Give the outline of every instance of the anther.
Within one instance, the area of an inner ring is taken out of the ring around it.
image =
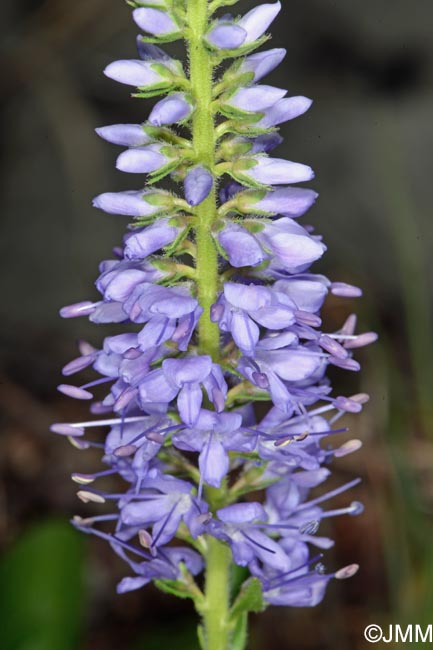
[[[358,439],[354,439],[346,442],[339,448],[334,450],[333,453],[334,457],[340,458],[355,452],[359,450],[362,446],[362,441]]]
[[[357,573],[359,569],[359,565],[357,564],[351,564],[341,569],[336,572],[334,577],[339,580],[347,579],[352,577],[353,576]]]
[[[105,503],[105,499],[102,495],[92,492],[84,490],[80,490],[77,494],[78,498],[85,503],[93,502],[96,503]]]

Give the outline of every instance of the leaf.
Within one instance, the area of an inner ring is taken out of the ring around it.
[[[205,632],[204,631],[203,625],[200,624],[197,629],[197,635],[199,643],[201,650],[206,650]]]
[[[173,595],[177,597],[185,599],[190,598],[194,600],[194,596],[185,584],[180,581],[172,580],[155,580],[155,585],[162,591],[168,594]]]
[[[248,615],[246,612],[239,616],[237,621],[233,632],[231,641],[230,650],[245,650],[247,641],[248,633]]]
[[[142,36],[141,41],[145,43],[156,44],[161,44],[173,42],[179,40],[183,38],[182,32],[178,31],[179,32],[174,32],[157,36],[152,37],[148,37]]]
[[[226,117],[230,119],[241,121],[248,124],[248,126],[257,122],[264,117],[264,112],[254,112],[243,110],[231,105],[225,103],[225,101],[230,101],[223,98],[221,98],[215,102],[219,112]]]
[[[236,564],[233,564],[232,571],[231,589],[232,597],[233,598],[237,597],[243,584],[249,576],[249,571],[247,567],[242,567]]]
[[[1,650],[76,650],[81,630],[83,590],[82,578],[83,538],[66,523],[53,521],[48,521],[30,528],[13,548],[6,554],[0,566],[0,606],[3,616],[1,638]]]
[[[260,612],[265,609],[265,605],[263,599],[261,583],[257,578],[251,578],[244,583],[240,591],[238,596],[231,609],[230,616],[230,620],[234,623],[240,616],[249,612]]]
[[[182,160],[175,160],[168,163],[155,172],[149,175],[148,180],[148,185],[150,185],[160,181],[161,180],[172,172],[181,164]]]

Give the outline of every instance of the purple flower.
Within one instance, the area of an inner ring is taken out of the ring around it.
[[[218,241],[227,254],[230,263],[233,267],[238,268],[249,266],[256,266],[262,263],[267,257],[256,238],[244,228],[235,224],[228,223],[218,234]]]
[[[203,202],[207,197],[211,191],[213,186],[213,178],[210,172],[202,166],[200,165],[194,167],[188,171],[184,181],[185,197],[190,206],[196,206]]]
[[[136,97],[160,96],[144,124],[116,124],[95,130],[106,141],[127,148],[116,158],[119,171],[151,175],[144,190],[100,193],[92,204],[108,213],[135,217],[139,227],[130,226],[121,246],[113,250],[114,259],[102,261],[96,285],[100,300],[79,302],[61,309],[63,318],[85,315],[94,323],[124,323],[122,331],[105,338],[100,350],[85,342],[79,343],[79,355],[63,367],[64,378],[86,371],[85,383],[61,383],[58,390],[74,398],[92,403],[90,421],[53,424],[52,431],[68,438],[77,449],[98,449],[106,468],[89,474],[73,473],[82,502],[111,503],[116,507],[92,518],[74,517],[75,527],[106,540],[133,572],[118,584],[119,594],[136,589],[155,579],[161,586],[195,598],[200,593],[192,578],[203,569],[210,535],[230,547],[234,561],[260,580],[265,603],[310,607],[321,601],[329,580],[353,576],[356,564],[329,573],[308,548],[328,549],[334,541],[318,533],[321,522],[331,517],[360,514],[363,506],[356,500],[342,507],[326,507],[324,503],[358,484],[359,479],[310,496],[329,477],[331,462],[360,448],[359,439],[333,444],[346,429],[336,424],[344,414],[361,412],[368,395],[335,395],[325,372],[329,364],[351,371],[360,369],[352,351],[375,340],[373,332],[357,333],[353,314],[337,331],[327,331],[320,314],[327,293],[343,298],[359,297],[361,289],[311,272],[309,268],[327,249],[311,227],[294,222],[313,205],[318,195],[313,190],[290,186],[315,177],[310,166],[267,156],[283,141],[275,127],[308,111],[312,101],[304,96],[285,97],[287,90],[257,83],[283,60],[286,51],[279,48],[251,53],[265,42],[267,29],[281,9],[280,2],[258,5],[243,16],[223,15],[205,24],[172,0],[139,3],[133,12],[134,22],[148,34],[137,38],[138,59],[113,61],[104,71],[107,77],[137,88]],[[190,60],[189,71],[156,45],[186,37]],[[216,78],[211,101],[202,102],[211,92],[202,75],[213,69]],[[253,402],[267,400],[270,409],[258,419]],[[111,492],[98,488],[98,479],[115,476]],[[109,428],[104,440],[90,434],[97,427]],[[184,198],[174,194],[170,184],[183,184]],[[169,175],[169,187],[163,190],[154,185]],[[189,546],[174,546],[176,536]]]
[[[283,140],[279,134],[275,133],[272,133],[259,136],[257,138],[246,140],[251,143],[251,154],[260,153],[267,153],[271,151],[281,144]]]
[[[248,159],[244,162],[242,159],[234,163],[234,172],[246,178],[264,185],[281,185],[308,181],[314,178],[314,174],[311,168],[303,164],[287,161],[283,159],[271,158],[264,156],[257,156]]]
[[[212,363],[212,359],[206,355],[179,359],[167,359],[162,363],[162,367],[149,373],[140,385],[140,400],[144,410],[151,408],[153,404],[160,404],[166,409],[171,401],[177,397],[177,406],[183,422],[188,425],[194,426],[198,419],[203,398],[201,384],[205,389],[209,399],[220,413],[224,408],[224,403],[227,391],[227,386],[220,368],[217,364]]]
[[[281,63],[286,54],[286,50],[281,48],[273,49],[253,54],[245,58],[239,69],[239,73],[243,73],[250,72],[254,74],[254,81],[256,82],[268,74]]]
[[[160,101],[155,105],[149,116],[149,123],[156,126],[169,125],[173,124],[177,122],[181,122],[191,115],[193,108],[191,104],[186,98],[185,93],[174,93]]]
[[[274,286],[275,290],[286,294],[295,303],[298,310],[314,313],[319,312],[328,293],[328,289],[330,284],[326,277],[320,275],[304,274],[282,280],[278,280]]]
[[[110,126],[100,127],[95,130],[98,135],[105,140],[113,144],[130,147],[135,146],[143,146],[150,143],[152,139],[144,132],[143,125],[137,124],[118,124]]]
[[[241,46],[245,41],[247,37],[247,33],[245,29],[235,24],[227,22],[218,21],[210,29],[206,36],[208,43],[216,48],[224,50],[225,49],[235,49]]]
[[[113,192],[104,193],[96,197],[93,201],[93,206],[102,210],[110,214],[126,215],[136,217],[146,217],[157,213],[161,208],[146,201],[146,196],[149,196],[153,193],[142,190],[138,191],[127,191],[112,193]]]
[[[200,506],[192,495],[192,486],[187,482],[168,476],[159,476],[156,470],[151,470],[141,483],[141,490],[151,489],[148,496],[145,491],[141,500],[139,492],[134,499],[121,508],[121,519],[123,524],[130,527],[145,528],[152,526],[152,534],[149,539],[152,550],[164,545],[173,538],[182,519],[188,521],[201,514]]]
[[[226,102],[226,105],[248,112],[259,112],[273,105],[287,93],[286,90],[264,85],[254,85],[249,87],[236,90]]]
[[[133,19],[140,28],[149,33],[158,36],[162,36],[175,33],[179,31],[179,27],[170,15],[166,12],[158,9],[147,7],[143,7],[133,10]]]
[[[120,261],[111,261],[101,265],[101,274],[96,283],[97,288],[107,301],[119,301],[124,302],[135,288],[138,284],[156,282],[164,277],[164,274],[148,262],[131,262],[127,260]]]
[[[247,566],[257,558],[265,565],[283,571],[289,568],[289,559],[279,544],[260,530],[260,522],[266,522],[267,516],[263,506],[258,503],[250,502],[248,503],[239,503],[222,508],[217,511],[219,521],[211,522],[210,529],[215,536],[229,543],[232,549],[234,561],[241,566]]]
[[[162,76],[154,68],[152,61],[132,60],[119,60],[110,64],[105,68],[104,73],[107,77],[123,84],[135,86],[141,88],[152,87],[168,79]],[[166,74],[170,73],[169,67]]]
[[[312,103],[312,100],[303,96],[295,96],[281,99],[265,111],[264,116],[257,122],[257,126],[264,128],[274,127],[284,122],[291,120],[304,114],[310,107]]]
[[[285,413],[291,414],[296,403],[296,393],[293,392],[292,385],[308,380],[314,383],[322,376],[326,365],[321,354],[320,348],[295,346],[278,349],[262,349],[258,346],[253,358],[242,357],[238,365],[238,370],[252,383],[262,389],[268,390],[275,406]],[[292,342],[296,344],[296,336]]]
[[[160,556],[145,560],[141,562],[132,561],[126,554],[120,552],[121,557],[126,560],[131,567],[136,573],[137,577],[126,577],[121,580],[117,587],[117,592],[121,594],[138,589],[155,579],[178,580],[181,576],[180,566],[182,562],[193,576],[197,574],[203,569],[203,561],[200,555],[188,547],[169,547],[164,550],[164,557]],[[112,546],[118,553],[120,549],[119,545],[114,542]]]
[[[267,29],[281,9],[281,3],[258,5],[236,22],[232,22],[229,15],[228,20],[222,19],[213,25],[207,35],[207,39],[210,44],[220,49],[235,49],[245,44],[248,44],[258,39],[265,33]]]
[[[258,325],[275,330],[285,329],[295,322],[294,310],[295,305],[284,293],[280,294],[266,287],[252,284],[248,286],[227,282],[224,287],[223,295],[214,307],[212,312],[219,323],[220,328],[224,331],[230,331],[236,344],[243,353],[247,355],[252,354],[259,340],[260,331]]]
[[[257,238],[272,257],[271,268],[282,268],[292,273],[301,272],[313,262],[321,257],[326,249],[325,245],[320,241],[313,237],[301,226],[287,217],[284,217],[271,223],[267,223],[261,232],[257,234]]]
[[[205,410],[201,410],[198,418],[194,427],[184,429],[174,435],[173,444],[181,450],[200,452],[199,459],[199,467],[202,479],[205,483],[214,487],[220,487],[222,480],[229,470],[229,460],[228,451],[251,451],[255,445],[255,437],[241,432],[242,416],[237,413],[217,413]]]
[[[168,163],[170,159],[161,151],[163,145],[159,144],[153,144],[145,146],[128,149],[119,155],[116,162],[116,166],[119,170],[130,173],[151,173],[156,171]]]
[[[148,323],[138,335],[138,343],[143,350],[153,346],[158,346],[169,340],[178,343],[179,350],[186,351],[189,342],[202,311],[196,299],[191,297],[190,292],[187,287],[165,287],[149,285],[139,285],[130,295],[124,304],[124,311],[128,314],[131,321],[139,323]]]
[[[164,218],[159,220],[151,226],[142,229],[138,229],[125,237],[125,248],[124,250],[125,258],[132,260],[138,260],[143,259],[152,253],[161,249],[174,241],[181,231],[180,227],[170,225],[170,218]]]
[[[301,188],[288,187],[275,190],[266,194],[264,198],[256,202],[252,207],[262,212],[266,212],[271,215],[281,215],[293,218],[301,216],[313,205],[318,196],[318,194],[312,190]]]
[[[250,43],[256,40],[262,36],[281,10],[281,2],[277,2],[272,4],[265,4],[259,5],[250,11],[238,21],[238,25],[247,32],[245,43]]]

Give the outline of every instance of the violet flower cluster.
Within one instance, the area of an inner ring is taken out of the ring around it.
[[[334,543],[319,531],[324,519],[363,512],[357,500],[341,508],[324,507],[327,502],[358,484],[358,479],[311,497],[310,492],[329,478],[331,462],[357,450],[362,444],[356,439],[333,445],[334,436],[346,430],[337,423],[345,413],[359,413],[368,398],[363,393],[346,397],[334,394],[326,373],[329,364],[351,372],[360,370],[352,351],[375,340],[374,333],[356,334],[356,318],[351,315],[336,333],[322,329],[320,311],[328,294],[355,299],[361,290],[310,271],[310,267],[327,250],[320,236],[297,220],[316,202],[316,192],[296,185],[314,178],[311,167],[270,155],[283,142],[275,127],[306,113],[312,101],[261,82],[285,58],[284,49],[255,50],[267,41],[265,32],[282,7],[279,2],[259,5],[240,18],[229,14],[210,19],[204,43],[219,72],[214,82],[215,166],[199,158],[189,135],[197,104],[185,66],[159,48],[160,44],[187,37],[189,26],[184,2],[156,1],[134,3],[133,20],[146,35],[138,37],[138,58],[113,62],[105,70],[106,77],[135,88],[135,97],[163,95],[143,124],[118,124],[97,129],[99,137],[122,148],[115,166],[139,178],[131,190],[96,196],[94,205],[105,212],[134,218],[121,247],[115,250],[113,259],[102,262],[96,286],[101,298],[62,308],[62,317],[88,316],[93,323],[122,323],[125,331],[106,337],[101,349],[80,342],[80,356],[63,368],[66,377],[92,367],[99,377],[80,386],[64,383],[58,390],[76,399],[93,401],[89,410],[96,417],[87,422],[54,424],[52,430],[68,437],[78,449],[100,448],[105,469],[92,475],[74,474],[81,501],[109,504],[100,515],[73,518],[76,528],[106,539],[129,566],[130,574],[117,586],[120,594],[154,581],[187,591],[203,568],[207,540],[212,536],[230,547],[234,562],[260,581],[266,604],[312,607],[320,601],[330,580],[352,576],[357,565],[329,572],[321,562],[322,552]],[[207,317],[197,287],[197,210],[212,194],[218,196],[217,209],[209,234],[218,253],[218,288],[209,317],[220,333],[219,358],[203,351],[196,332],[201,318]],[[97,479],[117,474],[116,491],[100,489]],[[108,431],[104,442],[90,434],[100,426]],[[178,185],[176,191],[156,185],[165,178]],[[270,402],[269,411],[252,408],[255,402]]]

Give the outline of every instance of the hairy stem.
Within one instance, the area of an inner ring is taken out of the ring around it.
[[[193,146],[196,160],[207,167],[212,174],[215,167],[215,126],[211,109],[213,68],[209,53],[204,44],[203,36],[208,26],[208,7],[207,0],[188,0],[188,15],[190,31],[189,45],[190,75],[191,86],[196,106],[193,118]],[[214,187],[207,199],[197,207],[195,229],[197,250],[196,265],[198,296],[200,304],[204,310],[199,325],[199,346],[202,353],[211,355],[217,361],[219,354],[219,332],[218,325],[210,321],[210,308],[216,299],[218,279],[218,257],[211,233],[211,227],[217,216],[216,191]]]
[[[209,13],[207,0],[188,0],[188,20],[190,31],[189,40],[190,80],[196,108],[194,112],[192,134],[194,151],[197,162],[207,167],[212,174],[215,170],[215,125],[211,108],[212,98],[213,67],[209,53],[205,46],[203,37],[208,27]],[[210,355],[216,362],[219,357],[219,327],[210,320],[210,308],[217,298],[218,280],[218,256],[211,234],[211,227],[217,216],[216,191],[214,187],[208,197],[197,207],[194,227],[196,240],[196,279],[199,301],[204,311],[199,322],[199,348],[201,353]],[[229,622],[231,553],[228,546],[209,536],[207,540],[205,598],[202,610],[204,629],[204,641],[206,650],[228,650],[230,641]]]

